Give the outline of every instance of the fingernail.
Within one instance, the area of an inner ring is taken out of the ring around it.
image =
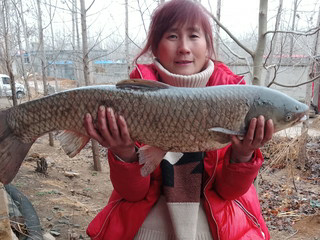
[[[112,108],[108,107],[107,110],[109,113],[112,113]]]
[[[99,110],[102,111],[106,110],[105,109],[105,107],[103,106],[99,106]]]
[[[90,119],[91,115],[90,117],[90,113],[86,113],[85,115],[86,119]]]

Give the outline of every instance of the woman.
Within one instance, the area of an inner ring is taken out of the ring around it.
[[[264,161],[259,148],[271,139],[274,130],[272,120],[265,122],[263,115],[251,120],[248,131],[242,141],[235,136],[231,136],[231,144],[222,149],[203,153],[167,153],[159,167],[146,177],[141,177],[137,150],[141,145],[131,140],[125,120],[122,116],[116,116],[112,109],[101,106],[98,113],[98,130],[93,127],[91,115],[87,114],[85,120],[85,126],[89,135],[108,149],[108,159],[110,167],[110,176],[114,189],[107,205],[90,224],[87,230],[88,235],[93,239],[226,239],[271,239],[260,210],[259,200],[252,183]],[[149,52],[154,55],[154,63],[146,65],[138,64],[129,77],[160,81],[174,86],[187,87],[200,87],[229,84],[245,84],[243,78],[234,74],[223,64],[213,60],[214,54],[212,31],[208,15],[205,9],[196,3],[188,0],[173,0],[160,5],[153,14],[146,45],[136,59]]]

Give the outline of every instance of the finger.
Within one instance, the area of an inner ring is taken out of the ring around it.
[[[262,144],[263,145],[267,142],[271,140],[274,132],[274,125],[272,119],[269,119],[266,123],[264,138]]]
[[[255,130],[254,137],[254,141],[253,139],[252,144],[254,148],[258,148],[260,147],[262,142],[264,138],[265,124],[265,120],[263,116],[259,116],[257,120],[256,128]]]
[[[251,119],[249,127],[247,133],[244,138],[243,140],[243,144],[247,145],[247,146],[251,145],[254,138],[255,129],[256,129],[257,120],[258,119],[254,118],[252,119]]]
[[[84,126],[86,130],[88,135],[92,138],[96,140],[100,143],[104,141],[103,140],[99,134],[94,127],[94,126],[92,122],[92,118],[91,114],[87,113],[85,116]]]
[[[110,134],[111,132],[111,137],[115,139],[119,138],[119,130],[116,119],[114,112],[112,108],[107,108],[107,117],[109,128]]]
[[[241,144],[241,140],[236,136],[234,135],[232,136],[231,137],[231,142],[233,145],[237,145],[236,146]]]
[[[123,141],[128,144],[132,143],[132,142],[129,132],[126,122],[123,116],[120,115],[118,119],[118,123],[120,128],[120,135]]]
[[[98,115],[98,126],[101,136],[108,142],[110,142],[111,138],[111,133],[110,135],[109,129],[107,123],[106,110],[104,106],[99,106]]]

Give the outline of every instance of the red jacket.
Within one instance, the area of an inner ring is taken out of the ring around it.
[[[211,231],[214,240],[248,240],[271,239],[267,227],[261,214],[260,205],[255,189],[252,183],[258,172],[263,162],[263,157],[260,150],[256,150],[254,157],[251,162],[245,163],[230,164],[230,144],[223,149],[207,152],[204,161],[204,173],[205,177],[204,198],[203,198],[205,210]],[[128,240],[133,239],[151,209],[158,199],[161,193],[161,170],[159,166],[149,177],[141,177],[140,172],[140,165],[137,163],[127,163],[116,160],[113,154],[108,150],[108,159],[110,167],[110,176],[114,189],[107,205],[93,220],[88,226],[87,233],[92,239],[107,240]],[[232,84],[245,84],[243,78],[232,73],[224,64],[216,62],[214,71],[206,86]],[[157,72],[153,64],[148,65],[139,65],[130,75],[131,78],[140,78],[158,81]]]

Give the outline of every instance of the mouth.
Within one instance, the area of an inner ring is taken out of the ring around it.
[[[179,60],[174,62],[179,65],[185,65],[190,64],[194,61],[184,60]]]

